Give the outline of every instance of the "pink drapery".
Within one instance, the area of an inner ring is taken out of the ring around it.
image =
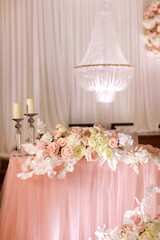
[[[86,162],[84,158],[76,164],[75,169],[73,173],[68,173],[64,180],[50,179],[46,176],[35,176],[30,179],[24,180],[18,179],[16,174],[20,172],[22,164],[26,158],[12,158],[11,156],[3,187],[3,191],[0,214],[0,240],[7,240],[87,240],[91,235],[94,240],[94,233],[98,225],[106,224],[107,228],[113,228],[117,225],[121,225],[123,217],[124,211],[133,209],[136,205],[134,197],[136,196],[140,200],[142,199],[144,190],[147,186],[154,183],[160,186],[160,182],[159,173],[157,167],[151,162],[140,166],[140,174],[138,175],[127,165],[123,163],[119,163],[116,172],[113,172],[106,163],[102,166],[95,162]],[[160,202],[159,196],[151,198],[151,206],[150,210],[155,216],[156,207]]]

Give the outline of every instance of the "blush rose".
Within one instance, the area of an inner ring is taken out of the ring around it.
[[[54,143],[50,143],[47,147],[47,150],[52,153],[57,155],[59,151],[59,145],[57,143],[53,142]]]
[[[113,148],[117,146],[117,139],[113,137],[111,137],[108,142],[110,147]]]
[[[72,147],[68,146],[66,146],[62,148],[61,153],[62,157],[67,158],[71,158],[72,157],[74,152],[73,151]]]
[[[66,142],[65,138],[60,138],[57,140],[57,144],[62,147],[65,146]]]

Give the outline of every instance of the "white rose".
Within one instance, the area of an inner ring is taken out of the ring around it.
[[[143,215],[143,218],[144,222],[148,222],[151,221],[151,215],[147,214]]]
[[[152,19],[148,19],[143,21],[143,25],[145,29],[149,30],[153,29],[153,28],[156,24],[155,20]]]
[[[149,43],[149,37],[147,35],[143,35],[143,40],[145,45]]]
[[[151,39],[151,43],[156,47],[159,47],[160,45],[160,37],[159,36],[155,36],[157,37]]]
[[[53,138],[51,133],[49,132],[48,132],[44,134],[41,139],[42,140],[46,142],[48,144],[52,141],[52,137]]]
[[[80,140],[75,136],[77,135],[68,135],[70,136],[66,137],[65,141],[66,139],[66,143],[67,145],[72,147],[73,148],[79,145],[80,145]]]
[[[160,23],[160,15],[159,14],[155,16],[156,21],[159,25]]]

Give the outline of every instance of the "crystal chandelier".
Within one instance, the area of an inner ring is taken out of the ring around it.
[[[74,67],[77,76],[79,81],[82,88],[88,91],[94,91],[98,102],[110,102],[114,101],[115,93],[123,90],[127,87],[130,81],[133,77],[134,70],[134,66],[129,64],[123,55],[120,48],[112,18],[112,13],[110,4],[110,0],[105,0],[101,6],[101,8],[96,15],[94,27],[89,45],[86,53],[79,65]]]

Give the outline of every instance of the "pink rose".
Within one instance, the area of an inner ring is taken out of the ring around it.
[[[36,140],[36,144],[37,150],[41,150],[45,149],[46,145],[46,142],[42,140],[38,140],[37,142]]]
[[[98,158],[98,153],[94,150],[92,148],[88,147],[85,154],[87,161],[96,161]]]
[[[98,132],[102,132],[106,130],[99,124],[94,124],[93,128],[97,130]]]
[[[66,147],[63,147],[61,151],[62,157],[67,158],[71,158],[72,157],[74,152],[73,151],[72,147],[68,146],[64,146]]]
[[[48,145],[47,150],[52,153],[57,155],[59,151],[59,145],[57,143],[53,142]]]
[[[148,20],[149,18],[146,12],[144,15],[144,20]]]
[[[62,136],[62,133],[60,131],[56,130],[54,132],[54,138],[57,139]]]
[[[136,227],[136,230],[140,233],[144,231],[145,230],[145,226],[141,225],[143,226],[140,226]]]
[[[88,146],[88,141],[89,141],[88,137],[83,137],[82,141],[85,146]]]
[[[144,228],[143,217],[139,215],[134,215],[129,218],[133,221],[134,221],[134,222],[136,226],[136,230],[139,232],[143,232],[144,230]]]
[[[157,34],[157,32],[153,32],[153,33],[149,31],[148,30],[147,34],[149,38],[150,39],[154,38]]]
[[[150,10],[157,13],[158,7],[155,5],[151,5],[149,9]]]
[[[135,225],[136,225],[140,224],[143,218],[142,216],[138,215],[134,215],[129,218],[134,221]]]
[[[97,160],[98,156],[98,153],[96,151],[92,151],[91,154],[91,159],[93,160]]]
[[[90,137],[91,135],[91,131],[90,133],[89,129],[87,129],[84,131],[84,135],[87,135],[85,136]]]
[[[127,225],[129,224],[125,225],[127,224],[123,225],[122,229],[123,229],[124,234],[128,237],[129,237],[129,233],[127,232],[133,232],[133,226],[131,225]],[[127,240],[130,239],[130,238],[127,238]],[[132,239],[133,238],[131,238],[131,239]]]
[[[157,32],[154,34],[158,35],[160,32],[160,26],[159,28],[160,24],[157,28]]]
[[[59,138],[57,141],[58,145],[60,145],[62,148],[66,143],[66,142],[65,138]]]
[[[75,135],[79,135],[83,134],[83,129],[80,127],[74,127],[70,128],[70,133]]]
[[[150,44],[146,44],[147,49],[150,51],[152,51],[154,48],[155,47]]]
[[[150,9],[147,13],[148,16],[150,17],[154,16],[154,14]]]
[[[111,138],[110,138],[108,142],[110,147],[113,148],[117,146],[117,139],[113,137]]]

